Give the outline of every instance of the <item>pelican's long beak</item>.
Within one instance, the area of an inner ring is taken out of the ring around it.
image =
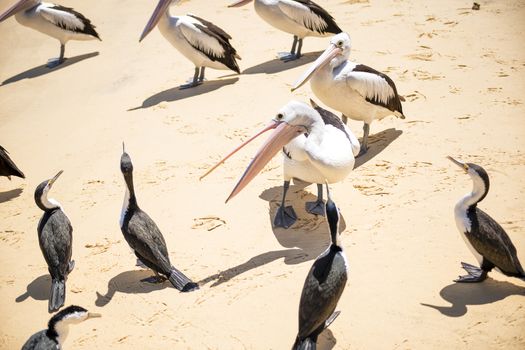
[[[159,0],[159,1],[152,15],[143,31],[143,32],[139,40],[140,43],[152,30],[157,24],[162,16],[164,15],[170,5],[172,1],[170,0]]]
[[[306,83],[312,76],[315,72],[323,67],[330,62],[333,58],[342,53],[342,49],[330,43],[330,45],[316,60],[310,67],[295,83],[291,89],[292,92],[297,89]]]
[[[94,313],[88,312],[88,314],[87,319],[92,318],[100,318],[102,315],[99,313]]]
[[[63,172],[63,170],[62,170],[58,172],[53,178],[48,181],[48,185],[50,188],[59,177]]]
[[[13,15],[23,10],[27,9],[29,4],[27,3],[31,1],[32,0],[21,0],[16,3],[10,8],[6,11],[0,15],[0,22],[1,22]]]
[[[240,7],[247,4],[251,2],[253,0],[239,0],[227,6],[230,7]]]
[[[284,146],[297,136],[306,132],[306,128],[303,126],[294,126],[285,122],[272,120],[272,122],[262,130],[239,146],[231,152],[201,177],[201,179],[205,177],[238,151],[262,134],[272,129],[276,129],[274,131],[261,147],[256,154],[248,166],[241,178],[236,185],[226,201],[227,202],[242,190]]]
[[[467,174],[469,167],[466,163],[464,163],[459,161],[450,156],[447,156],[447,160],[448,159],[458,166],[462,168]]]

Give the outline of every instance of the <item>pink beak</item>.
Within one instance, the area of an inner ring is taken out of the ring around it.
[[[4,13],[0,15],[0,22],[1,22],[15,14],[23,10],[28,9],[30,4],[27,4],[31,1],[29,0],[20,0],[5,12]]]
[[[230,7],[240,7],[247,4],[251,2],[253,0],[241,0],[237,1],[227,6]]]
[[[259,173],[270,160],[287,144],[295,137],[306,132],[305,126],[296,126],[283,122],[273,120],[269,125],[238,147],[225,157],[217,164],[200,178],[202,179],[242,148],[259,136],[269,130],[274,129],[274,131],[260,148],[229,196],[226,201],[227,202],[245,188]]]
[[[316,60],[310,67],[295,83],[291,89],[292,92],[299,88],[307,82],[312,76],[315,72],[323,67],[327,64],[334,58],[338,55],[342,53],[341,49],[332,44],[316,59]]]
[[[152,15],[143,31],[143,32],[139,40],[140,43],[152,30],[157,24],[162,16],[163,16],[169,7],[170,3],[171,5],[171,0],[160,0],[157,5]]]

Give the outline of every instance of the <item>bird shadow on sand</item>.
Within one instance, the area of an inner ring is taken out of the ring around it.
[[[20,196],[23,191],[23,189],[19,188],[11,190],[4,192],[0,192],[0,203],[8,202],[9,201],[15,198]]]
[[[155,94],[144,100],[141,106],[128,109],[128,112],[152,107],[162,102],[171,102],[196,96],[213,91],[235,83],[239,80],[238,76],[233,78],[219,80],[207,81],[200,85],[189,89],[180,90],[178,86]]]
[[[15,299],[16,302],[19,303],[24,301],[30,297],[35,300],[48,300],[50,296],[51,281],[51,277],[48,273],[37,278],[28,284],[26,288],[26,291]]]
[[[259,74],[263,73],[268,74],[272,74],[277,73],[313,62],[323,52],[321,51],[305,53],[300,59],[288,62],[284,62],[278,58],[270,60],[246,69],[241,74]]]
[[[516,295],[520,295],[525,296],[525,288],[506,282],[497,281],[490,278],[481,283],[453,283],[443,288],[440,292],[440,296],[445,300],[452,304],[451,306],[440,306],[423,303],[421,305],[435,309],[444,315],[450,317],[460,317],[466,314],[468,305],[481,305],[493,303],[504,299],[509,296]]]
[[[134,270],[123,272],[112,278],[108,283],[108,291],[103,295],[96,291],[97,299],[94,304],[99,307],[104,307],[111,301],[115,294],[117,292],[129,294],[146,294],[155,291],[164,289],[171,286],[170,282],[167,280],[161,283],[153,284],[145,282],[141,282],[141,280],[152,276],[155,274],[150,270]]]
[[[288,229],[273,226],[274,217],[281,202],[283,189],[282,186],[277,186],[267,189],[261,193],[260,198],[269,202],[269,206],[268,211],[269,219],[272,225],[272,231],[277,240],[283,247],[290,248],[298,248],[302,253],[299,259],[293,261],[294,264],[300,263],[314,259],[330,245],[330,237],[328,225],[325,217],[309,214],[305,209],[305,203],[315,201],[318,197],[304,189],[311,184],[300,181],[294,179],[294,184],[290,186],[287,195],[287,205],[293,206],[298,218],[296,222]],[[342,214],[340,220],[340,232],[344,231],[346,224]],[[317,194],[317,190],[314,185],[314,190]]]
[[[354,170],[372,159],[381,152],[385,149],[403,133],[403,130],[398,130],[394,128],[390,128],[369,136],[369,148],[367,152],[363,155],[355,159]]]
[[[317,343],[317,349],[320,350],[330,350],[334,348],[337,342],[337,341],[330,329],[326,329],[319,335]]]
[[[35,67],[18,74],[2,82],[1,86],[7,85],[24,79],[30,79],[34,78],[54,72],[65,68],[79,62],[99,55],[99,52],[93,52],[89,53],[72,57],[66,59],[65,62],[53,68],[48,68],[46,64]]]

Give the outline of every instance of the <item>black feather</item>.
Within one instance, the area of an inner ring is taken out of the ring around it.
[[[303,24],[310,30],[318,32],[322,34],[328,33],[337,34],[342,32],[341,28],[337,24],[332,16],[324,9],[321,6],[310,0],[294,0],[294,1],[306,6],[315,14],[323,19],[326,24],[326,27],[322,29],[318,28],[313,28],[308,22]]]
[[[71,8],[59,5],[55,5],[49,8],[60,11],[67,12],[73,15],[77,18],[84,24],[84,28],[69,28],[63,23],[59,22],[54,24],[65,30],[81,33],[92,36],[100,40],[99,34],[95,30],[96,27],[92,24],[90,20],[80,13]]]
[[[392,89],[395,95],[388,99],[386,103],[375,98],[366,98],[367,101],[373,104],[381,106],[386,108],[393,112],[398,112],[403,114],[401,102],[400,97],[398,94],[395,84],[392,79],[385,74],[365,65],[359,64],[352,70],[358,72],[364,72],[377,75],[385,80]]]

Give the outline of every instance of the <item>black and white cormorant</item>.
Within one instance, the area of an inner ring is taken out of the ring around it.
[[[64,171],[59,171],[52,179],[44,181],[36,188],[34,196],[37,206],[45,212],[40,220],[37,228],[40,247],[48,266],[48,269],[52,279],[51,293],[48,306],[49,312],[53,312],[61,308],[64,304],[66,291],[65,284],[68,274],[74,269],[74,261],[71,260],[72,254],[72,235],[73,229],[69,219],[64,212],[59,202],[54,199],[48,197],[48,193],[54,183]]]
[[[327,184],[328,199],[325,206],[327,219],[330,231],[332,243],[315,261],[307,276],[304,284],[299,307],[299,331],[293,349],[296,350],[315,350],[318,335],[333,322],[339,314],[335,309],[346,285],[348,265],[340,240],[339,229],[339,211],[332,199]]]
[[[470,163],[463,163],[452,158],[448,157],[452,162],[463,169],[471,178],[473,182],[472,192],[466,195],[456,204],[454,212],[456,224],[467,245],[478,261],[480,267],[462,262],[462,267],[467,271],[468,275],[459,277],[455,282],[481,282],[487,278],[487,274],[494,268],[508,276],[525,279],[525,273],[518,259],[515,247],[505,231],[493,218],[477,207],[478,203],[486,197],[490,186],[488,174],[481,166]]]
[[[16,20],[21,24],[54,38],[60,42],[60,54],[59,58],[49,60],[47,67],[52,68],[64,62],[65,45],[70,40],[79,40],[83,41],[96,39],[101,40],[91,21],[81,14],[71,8],[40,1],[42,0],[20,0],[11,7],[0,16],[0,23],[14,14]]]
[[[9,154],[7,150],[0,145],[0,176],[6,176],[10,181],[12,176],[16,176],[21,178],[25,178],[24,174],[15,164],[9,156]]]
[[[133,167],[130,156],[124,150],[121,158],[120,165],[126,184],[126,191],[120,219],[120,226],[124,237],[141,263],[155,272],[155,277],[147,279],[148,282],[163,282],[165,279],[159,276],[159,274],[167,277],[174,287],[183,292],[187,292],[199,289],[198,284],[193,282],[180,271],[171,265],[165,240],[159,229],[153,220],[143,211],[138,206],[133,183]]]
[[[69,325],[82,322],[90,318],[101,317],[101,315],[96,313],[91,313],[87,310],[79,306],[72,305],[60,311],[51,318],[48,323],[48,328],[32,335],[25,343],[22,348],[22,350],[53,350],[62,349],[62,345],[68,334],[69,329]]]

